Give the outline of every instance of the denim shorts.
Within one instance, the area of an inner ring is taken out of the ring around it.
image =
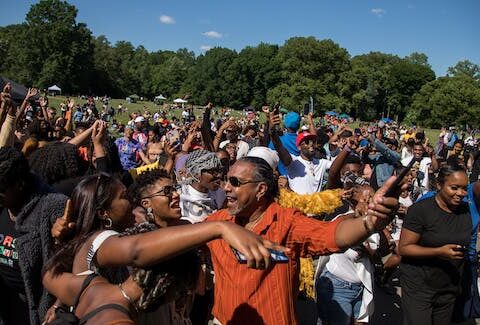
[[[347,325],[351,324],[352,315],[356,320],[359,314],[362,301],[363,287],[362,283],[351,283],[335,276],[325,269],[321,276],[317,279],[316,284],[317,305],[320,318],[323,322],[330,324],[340,325],[344,324]]]

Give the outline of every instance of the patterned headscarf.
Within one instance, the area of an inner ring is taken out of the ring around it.
[[[185,164],[186,178],[183,183],[190,184],[194,182],[199,182],[200,177],[202,170],[208,170],[218,168],[223,168],[220,159],[212,152],[206,150],[200,149],[202,150],[196,150],[191,152],[186,160]]]

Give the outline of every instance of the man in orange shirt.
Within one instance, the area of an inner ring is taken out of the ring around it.
[[[263,237],[289,248],[287,263],[274,263],[266,270],[262,264],[248,265],[239,263],[231,249],[225,242],[216,240],[209,243],[215,274],[215,294],[213,312],[215,319],[214,324],[232,325],[239,324],[255,325],[260,324],[288,325],[297,324],[294,303],[298,293],[299,258],[311,255],[322,255],[334,253],[363,241],[375,231],[383,229],[390,219],[398,203],[397,199],[384,197],[385,189],[394,179],[390,179],[376,194],[374,200],[371,204],[368,215],[361,218],[346,219],[340,218],[333,222],[324,222],[309,218],[294,209],[283,208],[273,201],[278,194],[278,186],[274,178],[272,169],[263,159],[255,157],[245,157],[236,162],[229,170],[225,189],[227,197],[227,209],[220,210],[208,217],[207,221],[221,220],[234,222]]]

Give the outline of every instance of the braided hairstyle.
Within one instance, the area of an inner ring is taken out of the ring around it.
[[[85,167],[80,158],[77,152],[77,147],[72,144],[61,142],[56,142],[47,145],[34,151],[30,156],[30,163],[32,171],[33,172],[46,182],[51,185],[63,180],[76,177],[82,175],[85,170]]]
[[[171,175],[164,169],[158,168],[149,169],[138,176],[133,184],[129,188],[129,195],[131,202],[139,206],[141,205],[141,199],[144,195],[144,190],[153,185],[160,179],[173,179]]]
[[[138,286],[142,289],[143,293],[139,300],[136,303],[137,309],[149,311],[156,310],[161,305],[178,298],[186,295],[194,289],[199,270],[199,261],[195,251],[189,251],[153,266],[147,269],[138,268],[136,267],[132,269],[130,274]],[[120,234],[120,237],[124,236],[140,234],[158,229],[153,223],[144,222],[126,230]]]

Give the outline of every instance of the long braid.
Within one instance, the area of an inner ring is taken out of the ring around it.
[[[131,271],[131,275],[136,283],[142,288],[143,293],[136,305],[139,310],[154,310],[160,305],[181,296],[194,289],[199,270],[199,265],[197,256],[195,251],[190,251],[153,266],[147,269],[135,268]],[[134,235],[151,231],[158,229],[157,226],[151,223],[145,222],[131,228],[126,229],[120,236]]]

